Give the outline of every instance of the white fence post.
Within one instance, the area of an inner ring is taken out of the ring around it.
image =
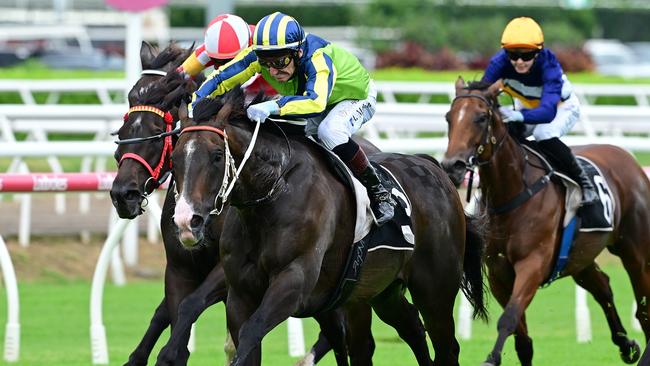
[[[0,236],[0,264],[7,295],[7,321],[5,329],[4,359],[9,362],[13,362],[17,361],[19,357],[20,343],[19,302],[19,297],[15,272],[8,250],[2,236]]]

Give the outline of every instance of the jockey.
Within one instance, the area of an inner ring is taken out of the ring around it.
[[[367,189],[376,223],[380,226],[394,216],[394,202],[378,178],[377,173],[364,152],[350,137],[375,114],[377,92],[368,72],[350,52],[312,34],[306,34],[295,18],[278,12],[263,17],[256,26],[253,36],[253,45],[238,54],[232,62],[210,76],[193,95],[193,106],[201,99],[220,95],[258,73],[282,96],[278,99],[249,106],[247,112],[251,120],[262,123],[271,115],[307,118],[306,134],[315,137],[342,159],[352,172]]]
[[[208,67],[213,66],[215,70],[230,61],[242,50],[249,46],[252,40],[251,36],[254,29],[254,25],[250,25],[238,16],[230,14],[222,14],[212,19],[205,31],[204,38],[204,42],[178,67],[177,71],[193,78],[198,74]],[[258,75],[251,79],[248,83],[244,85],[248,94],[256,94],[260,90],[264,91],[266,95],[274,95],[275,91]]]
[[[598,197],[596,191],[569,148],[559,138],[569,132],[579,119],[580,113],[580,104],[554,53],[544,47],[544,39],[542,29],[532,18],[520,17],[510,21],[504,30],[501,41],[502,50],[492,57],[482,80],[492,84],[502,78],[504,91],[514,98],[515,109],[503,106],[499,108],[505,123],[524,123],[526,136],[533,135],[541,150],[557,162],[560,168],[571,176],[582,187],[582,205],[594,204]]]

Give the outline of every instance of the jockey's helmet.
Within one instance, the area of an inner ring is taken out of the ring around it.
[[[249,25],[240,17],[232,14],[223,14],[216,17],[211,21],[206,29],[204,38],[205,48],[209,57],[215,59],[226,60],[234,58],[239,52],[250,45],[250,41],[251,33]]]
[[[501,47],[507,49],[520,48],[541,49],[543,48],[544,38],[541,27],[532,18],[526,17],[518,17],[510,21],[505,28],[501,40]]]
[[[292,17],[279,12],[275,12],[262,18],[257,24],[253,36],[253,50],[257,53],[267,51],[295,51],[299,50],[305,38],[305,32],[298,22]]]

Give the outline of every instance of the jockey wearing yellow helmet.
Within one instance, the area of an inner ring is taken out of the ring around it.
[[[492,83],[502,78],[503,89],[515,99],[515,109],[504,106],[500,108],[504,123],[525,123],[525,136],[533,135],[540,148],[558,164],[561,169],[569,174],[582,188],[582,205],[593,204],[597,199],[597,193],[571,151],[559,138],[571,130],[580,117],[580,106],[579,101],[553,52],[544,47],[544,36],[541,28],[532,18],[520,17],[510,21],[504,30],[501,41],[501,49],[491,60],[481,80]]]
[[[258,23],[253,34],[253,45],[243,51],[230,63],[211,75],[193,96],[193,105],[202,98],[218,96],[246,80],[257,72],[283,97],[249,106],[247,112],[251,120],[262,123],[271,115],[276,115],[307,118],[306,134],[317,137],[325,147],[337,154],[346,164],[368,191],[375,220],[380,225],[391,219],[394,213],[394,203],[389,193],[381,183],[374,168],[369,162],[364,152],[350,137],[374,115],[376,104],[376,89],[367,71],[350,52],[312,34],[307,34],[294,18],[278,12],[263,17]]]

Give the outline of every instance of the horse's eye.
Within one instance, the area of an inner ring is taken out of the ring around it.
[[[480,115],[476,117],[475,122],[475,123],[480,124],[487,122],[487,119],[488,121],[487,115]]]
[[[223,150],[219,149],[212,151],[212,158],[214,162],[220,162],[223,158],[224,154]]]
[[[449,124],[450,120],[450,112],[447,112],[445,115],[445,119]]]
[[[119,164],[120,158],[120,154],[116,151],[114,154],[114,158]]]

